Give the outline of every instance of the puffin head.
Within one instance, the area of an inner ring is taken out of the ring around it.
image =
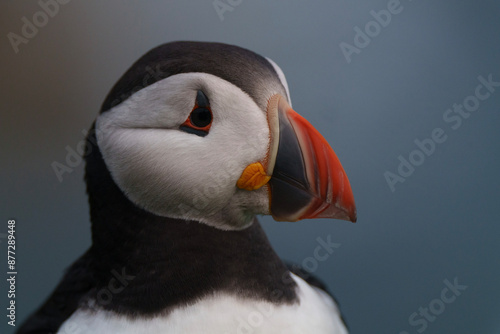
[[[332,218],[356,221],[356,211],[352,192],[347,176],[332,148],[316,129],[292,109],[286,80],[280,68],[271,60],[239,47],[217,43],[189,42],[174,42],[159,46],[143,56],[123,75],[110,92],[95,123],[96,145],[113,180],[125,197],[137,207],[157,216],[198,221],[220,229],[229,230],[242,229],[251,224],[256,214],[271,215],[278,221],[295,221],[308,218]]]

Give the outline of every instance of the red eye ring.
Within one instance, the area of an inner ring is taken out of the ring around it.
[[[180,130],[203,137],[207,135],[211,127],[213,116],[210,106],[209,99],[202,90],[198,90],[196,96],[196,100],[195,105],[192,110],[190,114],[184,123],[180,125]]]
[[[208,132],[211,127],[212,123],[213,117],[210,107],[201,107],[196,104],[189,116],[183,124],[181,124],[181,127],[188,127],[198,131]]]

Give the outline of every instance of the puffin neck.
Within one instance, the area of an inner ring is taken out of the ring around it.
[[[286,267],[273,250],[257,219],[249,228],[237,231],[224,231],[198,222],[162,217],[149,213],[130,202],[114,182],[94,141],[89,138],[86,160],[86,178],[91,215],[93,244],[89,252],[95,281],[92,291],[87,298],[96,301],[102,308],[131,315],[153,315],[167,311],[173,307],[191,303],[215,292],[223,292],[247,298],[270,301],[274,303],[297,303],[296,286]],[[100,303],[99,293],[110,285],[113,279],[121,282],[125,287]]]

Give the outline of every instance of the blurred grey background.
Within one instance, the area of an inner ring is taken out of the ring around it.
[[[453,1],[397,0],[279,1],[222,0],[218,1],[61,1],[57,8],[52,1],[9,1],[0,3],[1,180],[0,277],[7,276],[6,248],[7,219],[17,219],[17,325],[41,304],[60,279],[64,269],[90,246],[88,206],[83,179],[83,164],[77,164],[59,181],[51,165],[55,161],[66,165],[67,148],[75,149],[84,137],[82,131],[89,128],[110,88],[131,64],[152,47],[174,40],[218,41],[241,46],[274,59],[286,73],[295,110],[307,118],[330,142],[350,177],[358,209],[359,223],[319,220],[280,224],[265,216],[262,221],[277,252],[286,259],[307,264],[312,272],[326,282],[339,300],[352,333],[500,333],[500,220],[498,216],[500,184],[500,87],[480,88],[484,101],[473,98],[480,76],[500,83],[500,1]],[[415,140],[424,141],[439,127],[447,138],[429,156],[419,153]],[[398,173],[400,156],[419,165],[391,190],[384,174]],[[340,245],[326,261],[310,261],[319,239],[329,238]],[[0,279],[0,333],[10,333],[13,329],[6,324],[7,290],[6,279]],[[447,280],[452,283],[468,286],[450,303],[444,303],[441,296]],[[472,111],[467,118],[446,110],[465,102]],[[39,24],[36,32],[24,27],[27,22]],[[427,317],[418,313],[430,307]]]

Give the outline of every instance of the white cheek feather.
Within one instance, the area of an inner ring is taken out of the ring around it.
[[[268,200],[265,188],[260,191],[242,193],[235,185],[246,165],[265,159],[269,142],[269,130],[265,114],[248,95],[232,84],[213,75],[202,73],[188,73],[175,75],[160,81],[137,92],[124,102],[99,116],[96,122],[97,141],[107,166],[114,180],[130,200],[139,206],[157,215],[198,220],[223,229],[245,228],[254,214],[268,213]],[[181,131],[179,127],[188,117],[194,105],[196,93],[199,88],[209,97],[213,118],[212,126],[208,135],[203,137]]]
[[[268,302],[243,300],[233,296],[221,293],[206,297],[191,305],[175,309],[170,314],[147,318],[130,319],[125,316],[99,309],[89,310],[78,310],[67,320],[63,324],[57,334],[102,334],[106,333],[137,334],[183,334],[187,333],[220,334],[237,334],[241,333],[264,334],[348,334],[340,318],[338,309],[330,297],[309,285],[301,279],[292,274],[293,278],[297,284],[297,290],[300,302],[292,305],[276,305]]]

